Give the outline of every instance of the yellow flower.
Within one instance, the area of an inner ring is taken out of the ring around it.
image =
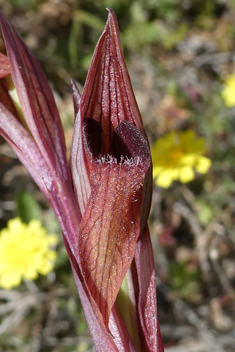
[[[174,132],[168,133],[165,137],[157,139],[152,148],[153,170],[153,176],[156,180],[156,184],[167,189],[173,181],[179,179],[182,183],[186,183],[194,179],[194,169],[202,174],[206,174],[211,164],[211,160],[201,155],[205,153],[205,140],[197,137],[194,131],[190,130],[183,132]]]
[[[224,87],[222,92],[222,96],[224,100],[226,106],[229,107],[233,107],[235,104],[235,76],[233,75],[229,75],[226,80],[224,84]]]
[[[50,245],[55,245],[58,241],[56,235],[48,235],[46,230],[42,226],[41,222],[37,220],[32,220],[27,224],[22,223],[19,217],[8,221],[8,228],[3,229],[0,233],[0,286],[6,289],[10,289],[14,286],[18,286],[22,279],[29,280],[33,280],[38,277],[38,273],[46,275],[53,269],[53,264],[56,257],[56,252],[50,249]]]

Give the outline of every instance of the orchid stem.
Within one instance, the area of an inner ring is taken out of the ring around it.
[[[131,270],[129,269],[123,281],[120,289],[118,294],[116,302],[126,326],[134,345],[137,352],[141,352],[141,347],[138,331],[138,322],[137,318],[136,307],[132,277]]]

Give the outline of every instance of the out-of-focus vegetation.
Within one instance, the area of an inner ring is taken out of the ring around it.
[[[107,16],[106,7],[112,7],[116,13],[120,28],[122,45],[137,99],[151,145],[160,137],[177,130],[182,131],[193,130],[196,136],[205,138],[206,155],[213,164],[205,175],[196,174],[193,180],[185,184],[175,181],[166,189],[154,186],[150,225],[156,262],[159,314],[163,337],[168,352],[183,351],[197,351],[232,352],[235,348],[235,129],[235,104],[227,102],[226,96],[231,98],[235,93],[233,81],[226,79],[235,73],[235,1],[231,0],[79,0],[5,0],[0,0],[0,8],[21,35],[40,62],[53,88],[63,122],[69,151],[72,136],[73,110],[69,84],[70,76],[83,85],[96,43],[104,27]],[[58,224],[49,206],[5,142],[1,138],[0,151],[0,227],[4,229],[9,219],[19,216],[26,222],[39,217],[49,233],[57,233],[59,239],[58,254],[54,269],[47,278],[42,276],[33,282],[26,282],[8,292],[0,289],[0,352],[15,351],[48,352],[57,351],[76,352],[92,350],[92,345],[78,298],[68,259],[64,247]]]

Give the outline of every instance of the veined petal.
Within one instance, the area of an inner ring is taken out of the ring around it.
[[[80,102],[80,110],[76,117],[71,158],[72,174],[79,205],[83,215],[79,231],[78,245],[81,270],[87,286],[102,315],[106,328],[108,328],[109,318],[122,282],[130,266],[133,259],[139,234],[145,228],[151,200],[152,181],[151,174],[151,159],[149,147],[124,61],[119,38],[117,21],[113,12],[110,10],[106,26],[95,51]]]
[[[75,191],[77,195],[77,199],[83,215],[91,190],[89,175],[89,169],[83,147],[82,130],[85,117],[91,118],[97,121],[100,125],[103,134],[102,143],[102,154],[109,154],[114,130],[121,121],[130,121],[145,135],[142,121],[134,95],[129,76],[124,60],[121,48],[117,21],[113,11],[109,9],[109,14],[106,26],[96,48],[88,74],[83,92],[80,100],[80,110],[78,115],[78,107],[76,99],[77,94],[77,90],[74,84],[72,85],[73,95],[75,99],[75,111],[76,117],[72,147],[71,158],[71,166]],[[149,197],[149,191],[143,195]]]
[[[26,168],[45,196],[50,202],[57,216],[73,252],[77,254],[77,233],[81,217],[70,183],[64,183],[57,179],[56,179],[45,161],[45,159],[31,135],[25,129],[21,124],[0,101],[0,134],[6,139],[13,149],[22,163]]]
[[[145,351],[154,352],[164,352],[164,349],[157,317],[156,290],[156,283],[152,247],[148,228],[147,224],[145,230],[141,234],[138,241],[135,255],[132,267],[132,272],[135,277],[136,274],[136,280],[133,280],[138,301],[138,314],[141,324],[143,337],[142,338],[145,342]]]
[[[73,139],[71,151],[71,170],[73,178],[73,182],[78,204],[82,215],[84,214],[85,208],[89,198],[91,190],[90,180],[89,175],[88,161],[86,159],[83,143],[82,127],[82,123],[81,110],[79,110],[76,116],[76,120],[75,121]]]
[[[83,94],[79,103],[80,95],[74,85],[73,90],[76,119],[71,161],[74,185],[77,195],[76,201],[66,160],[64,136],[52,93],[36,60],[3,16],[0,13],[0,25],[5,43],[12,76],[20,101],[29,132],[21,125],[7,104],[0,102],[0,132],[9,142],[51,203],[61,224],[65,239],[65,243],[72,266],[78,290],[95,346],[98,351],[111,352],[123,351],[136,352],[133,344],[115,302],[117,294],[123,279],[131,265],[136,266],[136,280],[135,293],[141,325],[141,340],[144,339],[144,350],[162,352],[163,348],[161,343],[157,321],[153,262],[148,233],[144,232],[151,199],[151,159],[149,147],[121,51],[117,22],[113,11],[109,10],[108,20],[94,55]],[[146,278],[141,267],[141,256],[145,262]],[[141,242],[136,243],[141,233]],[[145,247],[143,251],[139,243]]]
[[[1,103],[0,132],[3,136],[11,145],[16,152],[19,158],[26,167],[43,192],[50,202],[58,218],[73,252],[77,254],[77,233],[81,217],[80,210],[76,201],[72,186],[72,181],[66,158],[64,135],[60,119],[51,89],[41,69],[39,64],[27,47],[2,14],[0,12],[0,28],[5,45],[10,65],[11,75],[19,98],[27,129],[24,128],[22,122],[12,115],[9,108],[9,104]]]
[[[84,285],[82,274],[76,260],[71,250],[65,237],[64,239],[72,267],[76,283],[81,301],[89,328],[93,341],[97,351],[108,352],[117,352],[121,351],[130,352],[136,352],[128,332],[116,307],[114,307],[111,314],[109,326],[110,328],[111,334],[107,332],[104,326],[103,320],[101,314],[86,285]]]
[[[40,65],[15,31],[2,14],[0,12],[0,27],[5,45],[9,61],[11,74],[20,102],[24,117],[30,131],[46,161],[56,173],[66,180],[68,176],[68,170],[66,162],[65,144],[62,126],[51,89],[41,69]]]
[[[48,192],[48,186],[52,181],[51,176],[49,175],[47,166],[42,155],[35,142],[32,138],[20,123],[0,101],[0,134],[6,139],[18,156],[21,161],[26,167],[44,194],[50,199],[50,196]]]
[[[71,190],[71,185],[63,184],[53,177],[53,175],[48,167],[42,154],[33,138],[24,128],[20,123],[6,108],[1,102],[0,105],[0,134],[6,139],[13,149],[22,163],[26,168],[45,196],[50,202],[60,222],[62,228],[69,242],[73,252],[77,253],[77,230],[79,227],[80,217],[80,213],[76,203],[75,198]]]
[[[95,51],[93,57],[82,95],[80,108],[82,116],[94,119],[99,123],[103,132],[103,143],[101,152],[104,154],[110,154],[111,143],[114,130],[119,123],[126,120],[132,123],[144,134],[142,121],[134,95],[129,76],[124,60],[121,48],[117,21],[113,11],[109,9],[109,14],[108,19],[103,33],[99,40]]]
[[[10,66],[8,58],[3,54],[0,51],[0,79],[7,77],[9,74],[10,76]]]
[[[102,314],[106,326],[108,326],[109,317],[122,282],[131,264],[135,253],[137,240],[140,233],[141,223],[141,207],[143,195],[143,187],[147,171],[151,163],[150,151],[147,142],[135,126],[128,122],[122,122],[116,127],[112,143],[114,155],[117,153],[116,149],[119,145],[120,149],[130,154],[130,158],[125,158],[120,155],[120,161],[116,158],[109,155],[93,158],[90,163],[91,194],[89,199],[80,225],[78,245],[82,271],[88,287]],[[90,156],[92,159],[92,152]]]

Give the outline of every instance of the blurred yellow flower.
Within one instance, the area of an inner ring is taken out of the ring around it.
[[[20,218],[16,218],[8,221],[8,228],[4,228],[0,233],[0,286],[6,289],[10,289],[14,286],[18,286],[22,279],[29,280],[33,280],[38,277],[38,273],[46,275],[53,269],[53,264],[56,257],[56,252],[50,249],[50,245],[55,245],[58,241],[56,235],[48,235],[47,231],[42,226],[41,222],[37,220],[31,220],[28,225],[21,222]]]
[[[222,92],[222,96],[224,100],[225,104],[227,107],[231,107],[235,106],[235,75],[229,75],[226,80],[224,84],[224,87]]]
[[[187,183],[195,178],[194,169],[202,174],[206,174],[211,164],[211,160],[204,156],[201,155],[205,153],[205,140],[196,136],[195,132],[191,130],[188,130],[184,132],[173,132],[169,133],[162,138],[159,138],[154,144],[152,148],[153,170],[153,176],[156,180],[156,184],[167,189],[173,181],[178,179],[183,183]]]

